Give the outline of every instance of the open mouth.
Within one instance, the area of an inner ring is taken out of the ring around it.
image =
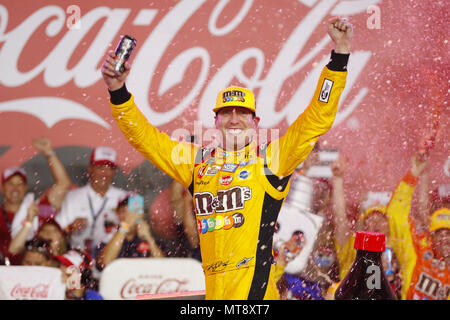
[[[241,129],[235,128],[231,128],[226,130],[227,134],[236,135],[238,135],[242,133],[244,131]]]

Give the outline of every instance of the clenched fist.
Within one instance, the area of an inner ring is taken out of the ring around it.
[[[335,52],[338,53],[346,54],[350,53],[351,41],[353,37],[353,26],[346,19],[338,17],[332,17],[328,22],[328,33],[335,44],[336,45]]]

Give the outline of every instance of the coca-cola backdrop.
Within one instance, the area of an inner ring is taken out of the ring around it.
[[[112,146],[118,151],[122,172],[118,176],[117,184],[129,188],[134,186],[127,177],[134,172],[141,172],[149,165],[127,142],[112,118],[108,101],[109,96],[102,79],[100,68],[108,50],[113,50],[124,33],[137,38],[137,46],[131,58],[132,68],[127,84],[141,110],[154,125],[171,136],[176,129],[184,128],[202,138],[202,131],[213,126],[212,108],[218,90],[232,84],[250,87],[256,94],[257,111],[263,128],[279,128],[281,135],[307,105],[312,96],[320,70],[327,62],[333,45],[326,32],[328,18],[336,15],[348,17],[355,27],[347,85],[342,95],[336,120],[331,131],[320,139],[322,146],[338,148],[347,161],[345,178],[349,200],[356,200],[362,192],[370,190],[391,190],[408,169],[411,157],[437,122],[440,128],[431,155],[431,171],[433,187],[448,182],[449,170],[448,91],[448,1],[314,0],[270,0],[96,1],[68,1],[4,0],[0,6],[0,168],[24,165],[32,182],[39,185],[33,190],[42,191],[52,182],[42,173],[49,173],[44,160],[31,145],[32,137],[48,136],[75,182],[81,184],[86,180],[82,173],[92,148],[99,145]]]

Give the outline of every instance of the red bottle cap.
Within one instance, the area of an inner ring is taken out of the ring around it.
[[[380,252],[385,252],[385,236],[383,233],[379,233],[362,231],[357,231],[354,246],[355,249],[360,250]]]

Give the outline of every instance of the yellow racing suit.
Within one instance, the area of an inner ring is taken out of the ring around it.
[[[209,149],[190,143],[171,140],[169,136],[151,125],[137,107],[132,96],[124,86],[118,90],[110,92],[111,96],[112,113],[127,140],[150,161],[157,167],[179,182],[192,193],[195,208],[206,287],[206,299],[280,299],[275,283],[272,244],[273,235],[278,214],[289,189],[290,176],[298,165],[308,156],[319,136],[330,130],[336,114],[340,95],[345,86],[347,55],[340,55],[333,52],[331,61],[323,70],[310,105],[296,120],[282,137],[261,145],[254,141],[240,150],[230,152],[219,148]]]

